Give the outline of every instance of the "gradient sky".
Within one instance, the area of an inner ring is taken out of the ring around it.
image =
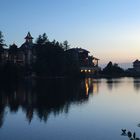
[[[92,54],[100,59],[100,64],[106,63],[111,60],[118,63],[128,62],[132,62],[136,59],[140,59],[140,0],[0,0],[0,29],[4,35],[5,43],[8,45],[14,42],[19,46],[24,42],[24,38],[29,30],[35,39],[41,34],[45,32],[51,41],[54,39],[58,40],[60,43],[67,39],[71,47],[81,47],[89,50]]]

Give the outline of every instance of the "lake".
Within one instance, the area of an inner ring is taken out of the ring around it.
[[[136,132],[137,137],[140,137],[140,126],[139,128],[140,120],[140,79],[128,78],[120,78],[118,79],[102,79],[66,80],[62,79],[44,80],[36,81],[28,80],[24,82],[20,83],[13,84],[1,84],[0,91],[0,139],[3,140],[128,140],[128,136],[121,136],[122,132],[121,129],[126,129],[127,131]]]

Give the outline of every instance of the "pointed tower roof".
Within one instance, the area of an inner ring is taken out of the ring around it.
[[[26,37],[24,38],[27,39],[33,39],[33,38],[30,33],[31,32],[28,32]]]
[[[32,41],[33,39],[33,38],[30,33],[31,32],[28,32],[26,37],[25,38],[26,41],[21,45],[20,50],[31,49],[33,46],[34,45]]]
[[[11,45],[9,45],[13,48],[18,48],[18,46],[14,43]]]

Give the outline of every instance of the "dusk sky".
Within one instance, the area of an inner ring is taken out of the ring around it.
[[[67,40],[72,47],[79,47],[84,48],[89,50],[92,54],[100,59],[100,64],[106,63],[111,60],[117,63],[132,62],[136,59],[140,59],[140,0],[0,0],[0,29],[3,33],[6,45],[12,44],[14,42],[19,46],[24,42],[24,38],[29,30],[35,39],[37,38],[39,34],[43,34],[45,32],[50,40],[51,41],[55,39],[60,42]]]

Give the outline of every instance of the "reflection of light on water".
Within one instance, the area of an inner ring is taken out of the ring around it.
[[[94,95],[92,94],[97,94],[99,90],[99,87],[97,79],[88,78],[86,79],[85,80],[85,84],[86,96],[89,96],[87,95],[91,94]]]
[[[98,86],[97,82],[95,83],[93,83],[93,93],[98,93]]]
[[[97,94],[99,90],[98,80],[96,79],[92,79],[92,81],[93,91],[92,89],[93,94]]]
[[[86,96],[88,96],[89,88],[89,84],[88,79],[85,79],[85,84],[86,92]]]

